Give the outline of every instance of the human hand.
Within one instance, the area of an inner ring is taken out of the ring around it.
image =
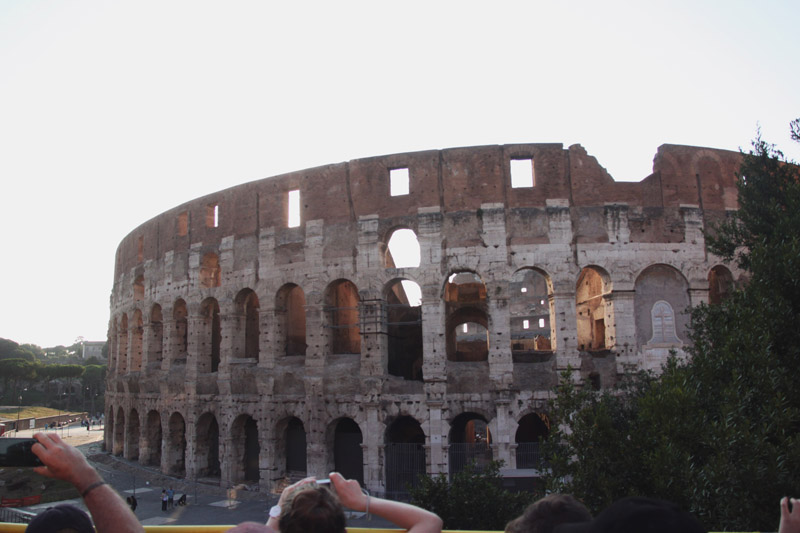
[[[798,508],[798,504],[800,504],[800,500],[793,498],[784,497],[780,502],[781,508],[781,515],[778,533],[800,533],[800,508]],[[790,501],[792,506],[791,511],[789,508]]]
[[[79,491],[101,479],[98,473],[88,463],[82,453],[75,448],[67,444],[55,433],[36,433],[33,437],[38,441],[32,446],[31,450],[42,462],[45,466],[35,467],[34,471],[41,475],[66,481],[72,483]]]
[[[332,472],[329,477],[335,489],[337,495],[342,504],[347,507],[356,511],[362,511],[366,510],[367,495],[363,493],[358,481],[354,480],[347,480],[338,473]]]

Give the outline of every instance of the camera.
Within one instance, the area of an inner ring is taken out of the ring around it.
[[[40,459],[32,452],[31,448],[37,441],[32,438],[0,438],[0,467],[31,467],[42,466]]]

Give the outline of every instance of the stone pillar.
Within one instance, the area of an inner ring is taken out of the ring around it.
[[[362,376],[382,376],[388,374],[388,341],[386,333],[386,303],[379,291],[371,290],[360,291],[359,315],[362,341],[361,346],[361,352],[360,371]]]
[[[504,390],[510,388],[513,382],[513,362],[510,343],[510,317],[509,304],[506,291],[496,291],[497,283],[492,283],[487,285],[487,293],[494,295],[500,294],[488,299],[487,311],[489,316],[488,330],[489,334],[489,350],[488,354],[489,370],[489,376],[494,388]]]
[[[516,426],[513,420],[509,420],[508,414],[509,406],[511,402],[509,397],[495,399],[496,417],[490,424],[490,430],[493,436],[492,446],[494,459],[503,461],[505,465],[509,465],[515,464],[515,458],[512,459],[510,446],[513,442]]]
[[[614,329],[614,340],[613,349],[617,357],[617,373],[624,373],[626,366],[640,364],[637,355],[636,322],[634,303],[635,293],[632,289],[627,288],[622,290],[615,290],[605,297],[607,302],[606,312],[612,316]]]
[[[439,293],[439,287],[435,285],[426,285],[421,288],[422,292],[421,311],[423,327],[423,376],[426,381],[446,380],[447,362],[445,326],[445,304]]]
[[[576,307],[574,287],[570,288],[561,283],[554,287],[554,292],[550,297],[552,305],[555,309],[555,326],[554,330],[557,336],[556,343],[556,358],[558,371],[564,370],[569,366],[576,370],[580,369],[581,360],[578,354],[577,343],[576,314]]]
[[[196,408],[192,407],[186,410],[185,429],[186,448],[185,451],[185,478],[188,480],[195,480],[198,474],[196,451],[196,417]],[[191,398],[190,401],[190,402],[195,398]]]
[[[428,409],[428,459],[429,467],[428,471],[429,475],[447,474],[448,468],[446,453],[447,433],[448,429],[447,424],[443,417],[446,382],[429,383],[425,383]]]
[[[384,426],[380,421],[380,414],[381,410],[380,403],[373,401],[369,401],[361,404],[365,411],[365,427],[363,448],[363,466],[365,487],[371,492],[377,492],[381,493],[385,491],[385,486],[383,472],[383,444]]]

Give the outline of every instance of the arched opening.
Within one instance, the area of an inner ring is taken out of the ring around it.
[[[306,331],[305,296],[303,290],[295,284],[286,284],[278,291],[275,308],[275,322],[277,329],[277,337],[279,344],[278,353],[289,356],[298,355],[305,355],[307,346],[306,341]]]
[[[188,344],[188,313],[186,304],[184,300],[180,299],[175,302],[173,310],[173,321],[174,325],[172,338],[173,356],[174,361],[185,361],[187,356]]]
[[[578,346],[580,350],[589,351],[600,351],[608,349],[611,345],[606,333],[607,324],[606,319],[606,299],[611,289],[606,281],[608,277],[606,273],[595,267],[584,267],[581,272],[576,287],[576,311]]]
[[[240,415],[234,422],[232,427],[233,447],[233,454],[234,460],[232,473],[234,482],[246,482],[257,483],[260,479],[259,457],[260,451],[257,422],[250,415]]]
[[[449,361],[471,362],[488,360],[489,343],[488,336],[487,295],[485,285],[477,274],[470,272],[458,272],[450,275],[445,286],[444,296],[446,305],[446,341],[447,357]]]
[[[451,477],[460,472],[468,465],[472,465],[475,471],[481,471],[492,459],[492,452],[491,447],[492,437],[489,431],[488,424],[485,418],[477,413],[468,412],[458,415],[452,422],[448,440],[449,460],[449,472]]]
[[[511,348],[515,361],[536,352],[552,352],[555,347],[553,341],[556,337],[552,331],[554,323],[554,311],[551,299],[552,291],[552,286],[546,275],[536,269],[526,268],[515,273],[509,285],[509,306],[511,337]]]
[[[126,445],[127,449],[127,459],[134,460],[138,460],[139,456],[140,425],[138,412],[134,409],[132,409],[129,415],[128,423],[129,425],[127,433],[127,441]]]
[[[388,353],[388,371],[390,375],[402,377],[406,380],[423,381],[422,371],[423,353],[422,347],[421,292],[419,286],[414,282],[406,280],[398,280],[391,283],[386,290]]]
[[[147,350],[149,363],[161,363],[163,356],[163,317],[161,305],[156,304],[151,308],[150,319],[150,333],[148,341],[148,348]]]
[[[287,476],[291,479],[295,479],[305,477],[307,472],[307,450],[306,433],[302,421],[293,416],[288,422],[285,432],[285,444],[286,470]]]
[[[123,374],[128,371],[128,319],[127,314],[123,313],[120,320],[120,326],[118,332],[118,340],[117,344],[118,348],[117,357],[117,362],[118,372]]]
[[[541,469],[542,465],[542,459],[540,447],[541,443],[548,437],[550,428],[550,421],[546,414],[530,413],[521,418],[515,435],[516,451],[516,467],[519,469]]]
[[[420,263],[420,246],[416,235],[414,231],[410,229],[398,229],[392,232],[387,244],[385,256],[385,266],[388,268],[410,268],[419,267]]]
[[[219,287],[221,279],[221,270],[217,253],[206,253],[201,260],[199,274],[199,281],[201,286],[207,288]]]
[[[220,309],[217,300],[213,298],[208,298],[201,303],[200,313],[201,317],[200,328],[200,357],[198,361],[198,371],[203,373],[210,372],[218,372],[220,361],[221,329],[220,318]]]
[[[130,350],[131,356],[130,372],[139,372],[142,368],[143,325],[142,314],[140,310],[136,309],[133,314],[133,319]]]
[[[259,300],[257,295],[252,289],[245,289],[239,292],[235,300],[236,308],[233,349],[233,356],[236,358],[247,358],[258,359],[259,355]]]
[[[732,274],[726,267],[719,265],[714,267],[710,270],[708,275],[709,291],[709,304],[718,304],[730,297],[734,290],[734,283]]]
[[[113,447],[112,454],[118,456],[122,455],[124,451],[125,437],[125,414],[121,406],[119,407],[114,422],[113,430],[114,432]]]
[[[361,342],[359,324],[359,312],[358,308],[360,300],[356,286],[348,280],[337,280],[329,285],[326,294],[325,301],[328,320],[326,325],[329,329],[330,347],[331,354],[360,354],[361,348]]]
[[[634,309],[636,322],[637,342],[640,347],[658,348],[665,353],[671,347],[677,347],[688,341],[689,316],[686,312],[690,305],[688,282],[678,270],[668,265],[660,264],[649,266],[637,277],[634,287]]]
[[[168,424],[168,432],[167,465],[167,473],[173,475],[180,477],[185,476],[185,454],[186,450],[185,421],[183,417],[180,413],[176,412],[171,415]]]
[[[343,475],[346,479],[356,479],[362,486],[364,481],[363,470],[363,452],[362,448],[363,438],[360,428],[356,422],[349,418],[344,418],[339,420],[335,427],[333,447],[334,463],[334,471],[338,472]]]
[[[211,413],[207,412],[199,418],[196,427],[196,460],[198,467],[198,477],[206,477],[219,478],[221,473],[219,449],[219,427],[215,416]]]
[[[420,485],[420,479],[426,472],[425,435],[418,421],[409,416],[400,416],[391,423],[387,429],[385,437],[385,459],[386,493],[388,498],[395,499],[403,499],[408,497],[408,487],[416,487]]]
[[[142,459],[143,464],[153,466],[160,466],[162,453],[162,434],[161,417],[157,411],[152,410],[147,413],[146,430],[147,454]]]

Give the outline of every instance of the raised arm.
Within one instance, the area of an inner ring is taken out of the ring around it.
[[[363,493],[359,484],[356,480],[345,480],[339,473],[331,473],[330,477],[339,498],[343,505],[356,511],[363,511],[371,513],[386,519],[402,528],[407,529],[409,533],[438,533],[442,531],[442,520],[434,513],[412,505],[370,496]]]
[[[72,484],[78,490],[91,514],[97,533],[143,533],[144,529],[131,510],[115,490],[105,483],[100,475],[87,461],[83,454],[75,448],[63,442],[57,434],[38,433],[33,436],[38,442],[32,446],[33,453],[37,455],[44,465],[33,470],[44,476],[66,481]]]
[[[798,507],[800,500],[793,498],[784,497],[780,502],[781,508],[781,515],[778,533],[800,533],[800,510]],[[792,509],[789,508],[791,503]]]

